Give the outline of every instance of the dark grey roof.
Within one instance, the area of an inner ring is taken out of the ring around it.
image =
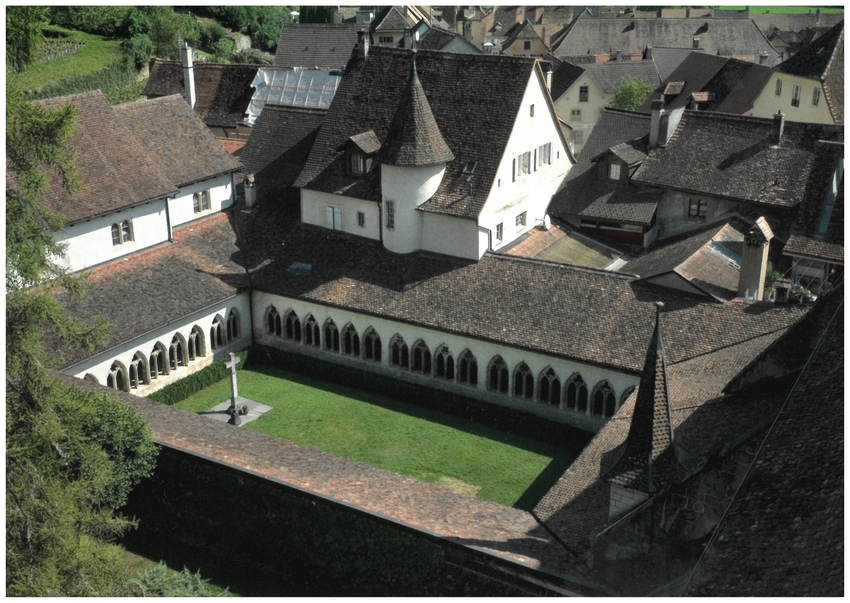
[[[704,54],[705,50],[694,50],[691,48],[675,48],[653,47],[652,52],[652,57],[656,64],[656,66],[662,81],[668,80],[675,69],[689,56],[693,53]]]
[[[514,24],[506,33],[504,41],[502,43],[503,50],[508,49],[516,40],[525,40],[542,39],[529,21],[526,18],[523,22]]]
[[[174,242],[160,245],[98,267],[88,273],[87,280],[91,283],[90,294],[82,299],[61,294],[57,297],[70,315],[86,321],[100,315],[113,323],[108,340],[94,352],[100,352],[136,338],[157,328],[173,323],[210,305],[230,298],[248,285],[247,273],[242,265],[234,231],[225,212],[174,229]],[[74,351],[65,355],[64,367],[93,355],[82,351]],[[139,350],[147,355],[151,350]]]
[[[161,173],[177,186],[182,186],[226,173],[238,170],[242,165],[222,147],[210,131],[196,115],[180,94],[149,100],[143,100],[116,106],[115,110],[149,157],[158,164]]]
[[[571,169],[567,177],[568,181],[573,180],[596,166],[592,160],[612,147],[648,136],[650,125],[650,116],[634,112],[609,108],[605,108],[585,144],[575,166]]]
[[[644,160],[647,155],[648,150],[645,144],[645,140],[643,137],[632,141],[626,142],[615,145],[609,148],[609,152],[625,162],[628,167],[634,167],[638,165]]]
[[[633,182],[780,207],[793,207],[802,202],[808,180],[816,158],[816,144],[818,140],[843,140],[843,130],[836,126],[786,122],[780,145],[771,144],[772,119],[737,116],[707,112],[686,110],[666,148],[654,148],[632,178]]]
[[[348,24],[338,24],[282,24],[280,36],[274,60],[274,67],[322,69],[343,69],[349,60],[358,41],[358,31],[367,27],[366,25]]]
[[[588,74],[604,93],[613,94],[616,90],[622,78],[629,77],[647,82],[654,87],[660,84],[661,80],[653,60],[647,61],[610,61],[603,64],[589,65],[585,68]]]
[[[71,196],[62,188],[60,174],[50,171],[49,187],[43,201],[48,209],[64,217],[68,224],[177,193],[177,185],[161,171],[161,165],[134,136],[125,124],[121,114],[113,108],[99,90],[81,94],[38,101],[50,110],[70,102],[79,109],[74,132],[70,144],[76,153],[76,163],[83,186]],[[156,128],[156,122],[151,122],[148,127]]]
[[[298,190],[291,188],[306,162],[320,126],[328,110],[299,108],[288,106],[266,105],[257,120],[241,156],[245,174],[254,174],[257,192],[257,200],[261,202],[266,199],[291,198],[297,202],[299,195]]]
[[[781,59],[781,55],[773,48],[759,29],[751,20],[673,19],[664,18],[646,19],[617,19],[595,18],[582,15],[573,22],[557,44],[553,41],[552,51],[558,57],[585,54],[603,54],[621,51],[625,54],[642,54],[647,43],[660,46],[693,49],[693,37],[700,37],[700,45],[707,53],[731,56],[755,56],[765,52],[768,56],[767,65],[776,65]]]
[[[400,6],[389,6],[377,13],[370,26],[370,31],[397,31],[414,27],[418,21],[417,15],[411,13],[412,7]]]
[[[259,68],[255,65],[228,65],[201,63],[196,62],[193,68],[195,81],[196,101],[194,110],[207,126],[218,127],[234,127],[242,121],[252,97],[254,90],[251,85]],[[155,59],[150,68],[150,76],[142,94],[150,98],[184,93],[183,67],[180,62]]]
[[[573,64],[568,61],[559,59],[550,54],[545,57],[553,63],[552,83],[550,92],[553,100],[557,101],[581,76],[585,72],[584,68]]]
[[[813,6],[810,14],[779,13],[774,11],[770,13],[753,13],[748,16],[762,31],[767,32],[772,25],[783,31],[800,31],[807,28],[829,28],[844,20],[844,12],[818,14]],[[728,11],[716,11],[715,15]]]
[[[494,183],[496,172],[518,112],[524,90],[536,69],[534,59],[501,55],[468,55],[423,50],[416,53],[418,77],[439,130],[455,158],[448,165],[438,191],[421,209],[476,219]],[[372,129],[384,146],[410,73],[413,54],[407,50],[373,46],[366,61],[353,62],[343,78],[304,171],[297,180],[296,186],[327,192],[336,192],[345,188],[347,196],[378,201],[380,197],[378,170],[375,166],[364,179],[358,180],[346,175],[343,146],[350,136]],[[464,166],[471,161],[478,162],[471,196],[469,184],[461,175]]]
[[[381,149],[381,144],[374,132],[375,131],[370,130],[353,136],[348,139],[359,148],[364,154],[372,154],[377,152]]]
[[[772,426],[748,473],[712,537],[683,594],[691,596],[727,597],[732,596],[806,596],[841,597],[844,593],[844,535],[843,524],[844,502],[844,313],[843,302],[831,306],[832,320]],[[843,290],[834,292],[844,302]]]

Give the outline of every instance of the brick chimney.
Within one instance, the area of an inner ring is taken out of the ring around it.
[[[762,300],[768,259],[769,243],[774,236],[765,218],[759,217],[745,235],[740,271],[738,291],[738,297],[755,300]]]
[[[774,113],[771,136],[771,145],[779,145],[784,131],[784,127],[785,117],[780,110],[776,115]]]
[[[184,95],[185,99],[192,109],[194,108],[196,101],[193,60],[192,55],[192,50],[187,43],[180,47],[181,62],[183,67],[183,74],[185,94]]]
[[[357,53],[358,59],[362,60],[366,60],[368,56],[369,45],[369,41],[367,36],[367,32],[364,28],[358,31],[358,40]]]

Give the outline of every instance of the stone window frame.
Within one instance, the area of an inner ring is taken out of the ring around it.
[[[115,389],[120,391],[129,392],[130,389],[128,375],[126,367],[119,360],[114,360],[111,366],[108,373],[106,386],[111,389]]]
[[[204,336],[202,329],[197,325],[193,325],[187,340],[187,355],[190,362],[203,357],[206,355]]]
[[[538,393],[537,398],[539,402],[551,405],[557,407],[561,407],[562,390],[561,383],[554,368],[550,366],[543,370],[540,374],[538,380]]]
[[[239,313],[236,308],[231,308],[226,322],[226,337],[228,343],[240,339],[241,323]]]
[[[441,344],[434,354],[434,376],[445,380],[454,382],[456,378],[455,363],[454,358],[447,344]]]
[[[134,234],[132,220],[128,219],[112,224],[111,229],[112,242],[113,246],[122,245],[134,241]]]
[[[617,411],[616,396],[615,391],[607,379],[599,382],[594,387],[590,397],[590,412],[591,416],[600,416],[606,418],[610,418]],[[599,407],[597,413],[597,404]],[[600,399],[596,398],[601,395]]]
[[[283,338],[301,343],[302,339],[302,332],[301,323],[297,315],[293,309],[289,309],[284,315],[282,329]]]
[[[463,384],[477,387],[478,383],[478,367],[477,360],[472,352],[467,348],[459,355],[456,364],[457,382]]]
[[[316,347],[321,347],[321,331],[317,319],[312,314],[308,314],[303,321],[302,335],[304,344]]]
[[[382,357],[382,345],[380,336],[374,328],[370,326],[365,331],[362,339],[363,355],[363,359],[381,363]]]
[[[514,385],[513,392],[514,397],[523,398],[533,400],[535,392],[534,376],[529,366],[524,362],[520,362],[515,368],[513,372],[513,381]]]
[[[707,212],[709,204],[707,199],[699,198],[689,198],[688,215],[688,219],[700,219],[705,220],[707,217]]]
[[[187,343],[182,334],[178,331],[173,336],[168,348],[168,363],[172,371],[183,367],[188,366],[189,362],[188,356]]]
[[[359,358],[361,357],[361,344],[360,337],[356,329],[352,323],[348,323],[342,330],[342,338],[341,353]]]
[[[579,86],[579,102],[589,102],[589,85]]]
[[[193,209],[196,214],[211,210],[211,192],[209,188],[208,190],[199,191],[193,194]]]
[[[586,414],[589,404],[589,392],[585,381],[579,372],[575,372],[565,381],[564,392],[564,408],[568,410],[574,411]],[[571,396],[571,388],[573,388],[575,393]],[[583,403],[584,409],[580,408]]]
[[[333,352],[340,353],[341,349],[340,340],[340,332],[333,319],[329,317],[325,322],[323,326],[322,333],[324,337],[324,349]]]
[[[148,369],[151,380],[157,379],[160,375],[166,375],[170,374],[170,368],[168,360],[168,353],[165,347],[161,342],[157,341],[154,346],[149,355]]]
[[[800,107],[800,104],[802,92],[802,87],[798,84],[792,84],[791,107]]]
[[[137,389],[142,386],[150,384],[150,376],[147,359],[141,351],[137,351],[134,355],[129,366],[127,375],[130,389]]]
[[[210,346],[211,350],[215,350],[226,345],[227,341],[223,335],[224,331],[224,318],[218,313],[213,320],[210,329]],[[270,308],[276,312],[273,306]],[[269,313],[267,310],[267,317]]]
[[[487,369],[487,387],[488,391],[494,391],[500,393],[509,394],[510,390],[510,372],[507,364],[500,355],[496,355],[489,361]]]
[[[432,376],[433,366],[433,359],[430,349],[423,339],[419,339],[411,347],[411,355],[410,370],[428,376]]]
[[[409,369],[410,365],[410,356],[409,349],[403,338],[400,334],[395,334],[390,341],[390,362],[391,366],[396,366],[400,368]]]
[[[266,311],[266,333],[279,337],[282,337],[282,319],[280,313],[274,305],[269,305]]]

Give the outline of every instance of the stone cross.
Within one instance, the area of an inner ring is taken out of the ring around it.
[[[231,388],[232,392],[231,397],[231,404],[227,412],[231,417],[228,422],[233,425],[241,425],[241,419],[239,418],[237,402],[238,398],[236,367],[240,360],[233,352],[230,352],[230,361],[225,363],[225,367],[230,370]]]

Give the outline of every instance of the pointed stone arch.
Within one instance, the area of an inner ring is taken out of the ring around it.
[[[317,347],[321,346],[320,328],[317,321],[314,316],[308,314],[304,321],[304,326],[303,335],[305,344]]]
[[[277,309],[274,305],[270,305],[266,310],[266,327],[269,334],[280,337],[282,334],[282,322],[281,317]]]
[[[236,308],[231,308],[228,316],[226,325],[227,333],[227,341],[230,342],[239,339],[241,331],[241,326],[239,313]]]
[[[534,377],[528,365],[524,362],[520,362],[516,367],[514,371],[514,396],[533,399],[534,395]]]
[[[591,397],[591,415],[595,416],[612,417],[616,409],[616,397],[613,389],[607,380],[603,380],[598,383],[594,387]]]
[[[478,367],[476,358],[469,349],[465,349],[458,357],[457,366],[457,370],[458,382],[476,387],[478,383]]]
[[[142,386],[150,383],[150,375],[148,367],[148,362],[143,352],[137,351],[128,367],[127,372],[130,389],[137,389]]]
[[[364,333],[363,341],[364,357],[367,360],[371,360],[377,362],[381,362],[382,356],[382,346],[380,337],[373,327],[368,327]]]
[[[424,340],[420,339],[412,346],[412,363],[411,370],[417,372],[430,376],[432,375],[432,358],[430,350]]]
[[[343,329],[342,344],[342,353],[346,355],[351,355],[359,358],[361,354],[360,338],[356,329],[352,323],[348,323]]]
[[[437,349],[434,355],[435,372],[435,376],[441,378],[451,381],[455,381],[455,362],[449,348],[446,344],[442,344]]]
[[[397,334],[392,337],[390,344],[391,358],[391,365],[400,367],[401,368],[409,368],[410,364],[409,359],[409,349],[402,336]]]
[[[188,365],[187,342],[180,332],[174,334],[168,350],[168,359],[171,370],[175,370],[179,367]]]
[[[575,373],[566,381],[565,392],[565,396],[564,405],[566,409],[586,413],[588,408],[588,392],[587,385],[579,373]]]
[[[130,388],[127,369],[120,361],[115,360],[110,367],[107,379],[107,387],[122,391],[129,392]]]
[[[339,330],[332,318],[329,318],[325,321],[323,330],[324,332],[324,345],[325,349],[335,352],[340,352],[340,335]]]
[[[214,350],[224,346],[226,342],[225,341],[223,327],[224,321],[221,315],[217,314],[214,318],[210,330],[210,346],[212,350]]]
[[[100,384],[98,379],[91,373],[86,373],[85,377],[84,375],[84,380],[86,380],[99,385]]]
[[[562,390],[560,381],[557,376],[557,374],[552,367],[548,367],[540,373],[538,388],[538,399],[541,403],[545,403],[557,407],[561,407]]]
[[[492,359],[488,365],[488,390],[508,394],[510,390],[509,377],[509,370],[507,365],[499,354]]]
[[[199,326],[194,325],[191,330],[187,342],[187,357],[190,362],[203,357],[206,355],[204,336],[203,332]]]
[[[164,345],[160,342],[156,342],[149,356],[149,361],[148,365],[149,369],[149,374],[151,379],[156,379],[161,375],[168,375],[170,372],[170,368],[168,358],[168,352]]]
[[[294,310],[290,309],[285,313],[284,320],[284,338],[291,340],[298,342],[301,342],[302,338],[302,329],[300,320]]]

